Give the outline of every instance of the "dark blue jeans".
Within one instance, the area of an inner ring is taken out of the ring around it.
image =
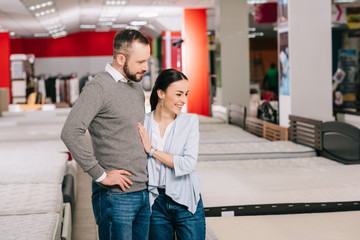
[[[114,239],[122,240],[148,240],[149,229],[150,213],[148,190],[146,190],[130,193],[125,193],[108,190],[99,186],[94,181],[92,184],[92,202],[96,223],[98,226],[99,240],[116,240]]]
[[[152,207],[152,211],[150,221],[150,229],[149,240],[168,240],[175,239],[175,232],[176,234],[176,240],[204,240],[205,238],[206,229],[205,216],[203,206],[202,199],[199,200],[196,212],[193,214],[186,209],[188,208],[175,202],[169,197],[165,193],[164,189],[159,189],[159,195],[156,199]]]

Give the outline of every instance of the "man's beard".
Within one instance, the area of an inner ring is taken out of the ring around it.
[[[128,66],[127,61],[126,61],[123,69],[127,79],[137,82],[140,82],[142,80],[143,76],[139,76],[139,78],[136,77],[136,72],[135,74],[131,74],[128,68]],[[142,72],[145,73],[145,72],[146,71]]]

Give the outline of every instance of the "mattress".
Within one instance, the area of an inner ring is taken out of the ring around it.
[[[214,117],[209,117],[201,115],[198,115],[199,119],[199,123],[202,124],[209,124],[209,123],[213,124],[217,123],[217,124],[221,123],[225,123],[226,122],[222,119]]]
[[[63,116],[67,116],[70,113],[71,109],[72,108],[55,108],[54,110],[44,111],[38,110],[40,111],[4,111],[3,113],[3,117],[35,117],[33,116],[42,117]],[[10,104],[9,106],[10,110],[12,108]],[[13,106],[15,107],[14,110],[16,107],[16,105]]]
[[[203,178],[202,193],[207,216],[213,216],[227,214],[233,215],[270,214],[274,213],[318,211],[318,209],[342,209],[351,210],[359,208],[360,194],[360,165],[345,165],[320,157],[311,158],[267,159],[248,160],[214,161],[198,162],[196,172]]]
[[[56,116],[52,117],[5,117],[1,117],[0,120],[0,127],[5,126],[18,126],[25,125],[23,126],[33,125],[52,124],[64,124],[66,120],[67,116]]]
[[[11,184],[7,185],[0,185],[0,204],[1,207],[0,212],[0,216],[9,215],[39,214],[48,213],[60,213],[63,207],[61,184]]]
[[[57,116],[56,111],[31,111],[27,112],[4,112],[3,116],[0,119],[0,126],[7,125],[5,124],[26,125],[32,125],[53,124],[62,124],[66,121],[67,115],[58,115]]]
[[[55,140],[39,141],[17,141],[1,142],[0,147],[0,153],[5,150],[18,151],[40,151],[38,152],[50,151],[67,152],[68,150],[64,143],[59,139],[53,139]],[[1,137],[1,132],[0,135]]]
[[[230,132],[232,131],[241,132],[245,131],[243,129],[237,126],[228,124],[226,123],[203,123],[205,124],[200,124],[199,127],[200,132],[213,132],[226,131]]]
[[[22,152],[25,156],[21,157],[17,155],[17,157],[3,157],[4,155],[0,153],[1,158],[0,163],[0,184],[14,184],[37,183],[54,183],[61,184],[63,180],[64,175],[67,169],[67,154],[58,153],[50,154],[47,158],[44,153],[40,153],[44,157],[38,156],[30,157],[26,155],[26,152]]]
[[[260,142],[238,143],[228,143],[200,144],[199,149],[198,161],[221,160],[235,160],[246,159],[269,158],[275,158],[298,157],[309,157],[316,156],[316,151],[309,147],[291,142],[291,141],[269,141],[265,142]]]
[[[263,216],[252,216],[230,217],[222,217],[206,218],[207,230],[206,240],[236,240],[240,239],[255,240],[302,240],[306,239],[317,240],[358,240],[360,233],[359,223],[360,219],[360,211],[353,211],[349,212],[318,213],[306,214],[271,215]]]
[[[58,160],[59,159],[62,161],[66,161],[68,158],[68,154],[66,153],[51,149],[46,149],[42,150],[38,149],[8,149],[4,149],[0,147],[0,160],[1,162],[3,158],[9,158],[14,160],[23,160],[28,159],[28,161],[37,160],[49,161],[54,159]]]
[[[56,116],[68,116],[71,110],[71,108],[56,108],[55,111]]]
[[[61,131],[64,124],[43,124],[41,125],[36,125],[28,126],[24,125],[18,126],[14,126],[0,127],[0,141],[21,141],[38,140],[36,141],[43,140],[60,140]]]
[[[19,215],[5,216],[0,216],[0,233],[1,239],[6,240],[26,240],[24,239],[51,240],[60,239],[60,235],[61,215],[58,213],[46,213],[42,214]]]
[[[204,131],[200,130],[200,138],[199,143],[201,144],[216,143],[228,143],[249,142],[265,142],[269,141],[265,139],[254,135],[240,128],[236,127],[235,129],[229,130],[208,131]]]

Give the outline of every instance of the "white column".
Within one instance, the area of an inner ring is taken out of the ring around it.
[[[250,90],[249,69],[249,51],[248,28],[248,8],[247,1],[243,0],[218,0],[217,5],[218,9],[216,12],[217,23],[216,36],[220,39],[221,47],[221,79],[222,83],[221,94],[221,104],[226,107],[229,102],[234,103],[241,104],[248,107],[249,105]]]
[[[332,48],[331,25],[331,1],[327,0],[288,0],[289,58],[289,84],[290,88],[289,95],[280,95],[279,101],[280,111],[280,125],[284,126],[288,126],[289,121],[287,116],[290,114],[326,121],[333,119],[332,114]]]

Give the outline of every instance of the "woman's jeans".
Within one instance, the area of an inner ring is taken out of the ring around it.
[[[205,238],[206,227],[204,210],[203,207],[202,199],[199,200],[195,214],[188,211],[186,207],[175,202],[169,197],[165,194],[165,190],[159,188],[159,195],[156,199],[152,207],[150,222],[150,229],[149,240],[168,240],[175,239],[175,232],[176,234],[176,240],[204,240]]]
[[[93,182],[92,185],[92,202],[96,223],[98,226],[99,240],[111,240],[115,239],[124,240],[148,240],[150,215],[149,200],[147,189],[141,191],[129,193],[118,192],[105,189]]]

